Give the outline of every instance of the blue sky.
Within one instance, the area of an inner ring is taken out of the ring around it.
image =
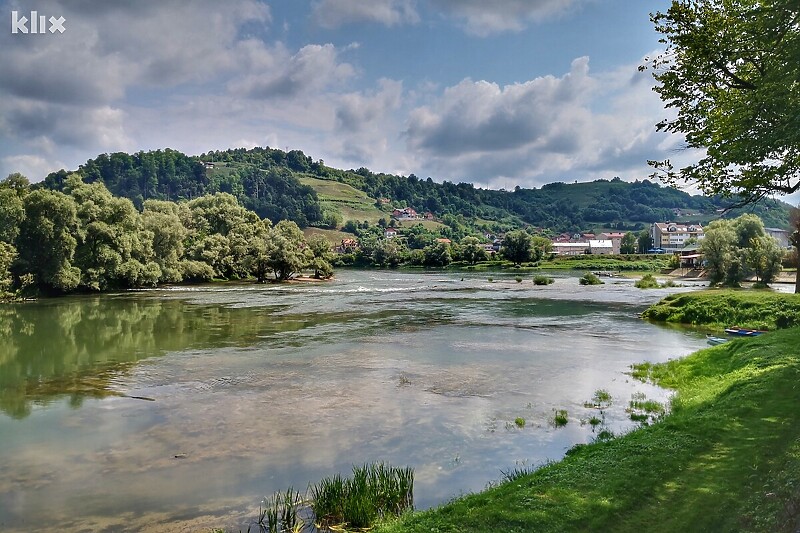
[[[667,7],[669,1],[593,0],[273,0],[187,1],[0,0],[0,15],[9,21],[12,10],[66,17],[64,34],[12,35],[6,22],[0,39],[0,175],[20,170],[35,182],[59,167],[71,169],[101,153],[171,147],[194,155],[209,150],[258,145],[301,150],[329,165],[468,182],[496,188],[602,178],[644,179],[649,174],[647,159],[691,160],[696,154],[680,150],[682,138],[656,133],[654,125],[666,115],[648,74],[636,71],[643,58],[658,51],[660,45],[647,14]]]

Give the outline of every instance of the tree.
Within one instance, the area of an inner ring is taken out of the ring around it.
[[[553,248],[551,240],[541,236],[533,236],[531,240],[532,260],[537,261],[541,261],[545,255],[551,253]]]
[[[526,232],[522,230],[517,230],[507,233],[503,241],[501,252],[504,257],[517,265],[530,260],[532,256],[532,240],[530,235]]]
[[[474,264],[478,262],[486,259],[486,253],[478,238],[472,236],[468,236],[461,240],[461,258],[470,264]]]
[[[160,281],[165,282],[180,282],[184,278],[180,262],[184,253],[183,242],[187,235],[187,231],[181,222],[179,215],[179,209],[176,203],[154,200],[147,200],[144,204],[144,209],[141,215],[142,225],[144,229],[152,234],[152,248],[155,261],[159,266],[162,273]]]
[[[277,224],[272,230],[266,244],[267,263],[274,273],[277,280],[282,281],[288,280],[296,273],[300,272],[309,262],[313,258],[313,254],[308,249],[302,232],[295,222],[284,220]]]
[[[154,234],[142,228],[140,215],[130,200],[113,196],[101,182],[86,184],[78,174],[70,174],[64,182],[64,190],[75,200],[79,225],[75,258],[75,266],[81,269],[81,287],[97,291],[113,288],[124,288],[155,285],[161,276],[161,270],[153,260],[152,242]]]
[[[452,257],[450,253],[450,247],[448,243],[444,242],[437,242],[424,248],[424,264],[427,266],[440,267],[444,267],[452,262]]]
[[[0,300],[9,293],[12,283],[11,267],[17,256],[17,251],[13,245],[5,242],[0,241]]]
[[[318,279],[329,279],[333,274],[333,268],[331,264],[333,257],[331,250],[331,245],[326,238],[320,235],[314,235],[309,238],[307,243],[313,257],[310,265],[314,272],[314,277]]]
[[[644,254],[653,247],[653,240],[648,229],[642,229],[637,236],[637,245],[639,253]]]
[[[701,241],[700,250],[703,254],[707,272],[712,284],[720,283],[725,279],[730,270],[730,264],[734,256],[733,252],[736,241],[736,234],[730,221],[724,220],[718,220],[711,223],[706,229],[704,239]]]
[[[637,239],[635,233],[627,232],[623,237],[621,241],[620,248],[620,253],[625,254],[633,254],[636,252],[637,244]]]
[[[790,213],[791,232],[789,240],[790,244],[794,247],[795,262],[796,268],[795,293],[800,295],[800,205],[796,207],[792,209]]]
[[[712,284],[722,282],[727,285],[738,286],[742,280],[754,274],[759,282],[765,285],[773,281],[778,272],[780,272],[783,253],[777,241],[765,233],[763,223],[755,215],[745,214],[733,220],[717,220],[710,224],[700,245],[700,250],[704,254],[706,265]]]
[[[40,189],[30,193],[24,198],[25,217],[21,224],[17,242],[18,260],[14,269],[17,276],[33,274],[35,283],[43,287],[63,292],[68,292],[76,288],[80,282],[81,272],[73,263],[77,241],[75,235],[78,229],[78,219],[74,200],[63,193]]]
[[[743,261],[747,268],[755,274],[757,282],[765,286],[772,282],[776,276],[782,269],[782,261],[784,253],[776,239],[768,235],[764,235],[751,239],[747,248],[742,251]]]
[[[665,119],[656,125],[659,131],[685,135],[687,147],[705,150],[705,155],[697,162],[676,171],[670,161],[650,162],[671,183],[681,180],[696,182],[707,196],[741,194],[744,201],[753,201],[773,193],[790,194],[800,189],[800,130],[797,126],[800,100],[800,4],[796,0],[674,0],[668,10],[650,15],[667,48],[665,52],[648,63],[658,84],[655,88],[667,107],[676,110],[674,118]]]

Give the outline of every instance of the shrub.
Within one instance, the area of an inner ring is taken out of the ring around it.
[[[644,275],[641,279],[635,282],[635,287],[642,289],[659,288],[659,284],[656,278],[651,274],[649,273]]]
[[[542,275],[538,275],[533,278],[533,283],[536,285],[548,285],[554,283],[554,278],[548,276]]]
[[[604,284],[604,282],[598,278],[595,274],[591,273],[587,273],[578,280],[581,285],[597,285]]]

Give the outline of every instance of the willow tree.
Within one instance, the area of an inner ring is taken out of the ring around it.
[[[771,194],[792,194],[800,189],[800,5],[797,0],[674,0],[667,12],[652,13],[651,18],[667,50],[641,67],[652,68],[657,84],[655,90],[674,115],[657,124],[658,131],[685,135],[687,147],[701,150],[702,155],[697,162],[677,170],[669,160],[650,162],[668,183],[693,182],[707,195],[739,195],[742,202],[751,202]]]

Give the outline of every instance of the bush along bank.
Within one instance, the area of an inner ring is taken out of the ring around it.
[[[459,498],[436,509],[406,515],[377,529],[381,533],[418,532],[478,532],[649,531],[653,532],[694,531],[796,531],[800,518],[800,432],[796,414],[800,399],[800,328],[793,328],[702,350],[680,360],[654,365],[647,364],[634,366],[632,375],[676,390],[670,413],[659,422],[614,439],[574,448],[564,459],[480,493]]]
[[[642,314],[643,318],[656,321],[724,328],[736,325],[740,327],[771,330],[800,326],[800,295],[753,290],[707,290],[668,296],[649,308]]]

